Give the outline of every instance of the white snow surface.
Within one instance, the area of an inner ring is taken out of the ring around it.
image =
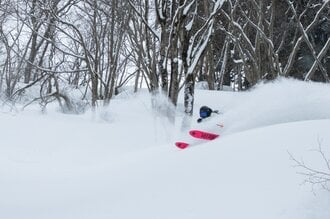
[[[280,79],[271,83],[261,84],[249,92],[209,91],[197,90],[195,98],[195,113],[190,127],[220,133],[220,138],[210,142],[192,139],[181,127],[182,113],[182,105],[178,106],[175,126],[171,124],[165,117],[151,109],[150,97],[147,93],[131,94],[127,91],[111,102],[109,107],[95,112],[90,112],[80,115],[71,115],[59,113],[56,106],[50,107],[46,113],[41,113],[37,106],[31,106],[22,111],[8,111],[5,106],[0,109],[0,219],[130,219],[134,218],[149,219],[288,219],[330,219],[330,192],[318,187],[304,182],[306,179],[290,157],[289,153],[298,159],[303,159],[309,166],[325,171],[329,171],[320,156],[315,150],[320,146],[330,160],[330,86],[326,84],[309,83],[286,79]],[[202,104],[221,111],[220,115],[213,116],[203,123],[197,124],[198,109]],[[181,150],[174,146],[174,141],[184,140],[193,144],[189,149]],[[219,123],[224,124],[224,128],[217,127]]]

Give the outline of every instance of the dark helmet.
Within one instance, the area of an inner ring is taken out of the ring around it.
[[[206,106],[202,106],[200,109],[199,114],[201,116],[199,117],[203,119],[208,117],[212,115],[210,114],[214,111],[212,109]]]

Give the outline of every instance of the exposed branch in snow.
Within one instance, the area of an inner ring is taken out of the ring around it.
[[[295,167],[302,170],[297,173],[306,177],[305,182],[310,184],[314,187],[315,186],[319,186],[324,189],[330,192],[330,160],[326,155],[324,151],[321,146],[321,142],[319,140],[318,142],[318,148],[319,149],[315,150],[320,156],[323,161],[324,165],[324,169],[318,169],[306,164],[304,160],[299,160],[296,158],[290,153],[289,154],[291,160],[295,163]]]

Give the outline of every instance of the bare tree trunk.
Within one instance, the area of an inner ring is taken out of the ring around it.
[[[157,20],[160,26],[160,45],[159,51],[160,55],[158,63],[159,72],[161,81],[161,87],[162,91],[166,94],[168,91],[168,82],[167,61],[167,57],[166,53],[167,49],[169,34],[168,32],[169,28],[169,17],[168,19],[169,4],[171,3],[166,0],[155,0],[155,1]],[[158,88],[158,84],[151,84],[152,90],[156,90]]]
[[[190,116],[194,115],[193,114],[194,106],[194,97],[195,83],[195,79],[194,74],[188,74],[186,78],[184,92],[184,101],[185,113]]]
[[[229,39],[230,38],[226,37],[224,46],[223,51],[221,57],[221,59],[222,65],[221,65],[218,77],[219,77],[217,82],[218,82],[217,86],[217,90],[223,90],[224,77],[226,72],[227,63],[228,59],[228,58],[229,40]]]
[[[177,102],[179,90],[179,65],[180,56],[179,47],[179,37],[180,32],[179,29],[183,27],[181,26],[182,22],[182,18],[180,13],[180,15],[176,17],[176,14],[179,13],[179,7],[184,3],[180,1],[180,5],[174,1],[172,1],[172,7],[171,5],[172,13],[171,11],[172,16],[171,18],[172,22],[169,41],[168,55],[170,59],[171,73],[168,94],[168,96],[172,104],[177,105]]]
[[[255,55],[257,63],[257,72],[255,72],[256,76],[258,79],[258,80],[262,78],[262,77],[265,72],[263,72],[265,68],[262,62],[262,57],[264,57],[264,54],[261,53],[264,51],[263,44],[263,40],[260,31],[257,30],[255,41]],[[264,12],[265,7],[264,0],[259,0],[259,7],[258,16],[259,18],[258,23],[258,27],[262,30],[263,30]]]
[[[98,16],[97,11],[98,7],[97,0],[93,0],[92,5],[93,14],[92,23],[93,26],[91,27],[93,36],[94,46],[95,48],[93,60],[94,60],[93,63],[92,71],[90,72],[91,76],[91,81],[92,101],[92,106],[96,107],[96,103],[99,98],[98,93],[98,83],[99,63],[99,37],[97,31],[97,22],[98,24],[97,17]]]
[[[31,14],[32,31],[31,38],[31,44],[30,53],[29,57],[27,61],[27,66],[25,67],[24,78],[24,83],[29,83],[31,79],[31,74],[33,67],[34,61],[36,57],[37,53],[37,38],[38,36],[36,11],[37,9],[37,0],[33,0],[32,2],[32,6],[30,14]]]
[[[205,69],[207,76],[207,81],[209,90],[215,90],[215,71],[214,54],[214,47],[213,43],[210,43],[210,45],[209,50],[208,48],[205,58],[206,56],[206,67],[205,65],[206,71]]]

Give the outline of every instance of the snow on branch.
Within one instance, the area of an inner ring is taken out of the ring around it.
[[[307,36],[311,31],[318,23],[321,15],[324,10],[326,9],[328,4],[329,4],[330,0],[324,0],[323,4],[316,14],[313,21],[308,25],[306,29],[304,29],[296,13],[296,11],[291,1],[287,0],[287,1],[297,20],[299,27],[302,32],[302,37],[301,35],[295,44],[292,51],[290,55],[287,63],[283,71],[283,75],[286,76],[289,74],[294,63],[294,60],[297,54],[301,44],[304,41],[308,44],[310,49],[310,43]],[[321,70],[324,76],[327,78],[324,73],[324,69],[318,58],[312,50],[312,54],[320,67]]]
[[[192,74],[196,66],[207,46],[210,38],[213,32],[214,21],[214,17],[221,8],[225,0],[217,0],[214,5],[213,10],[207,21],[205,23],[194,35],[190,40],[190,42],[188,50],[188,60],[189,66],[187,74]],[[197,43],[196,39],[198,39]]]
[[[317,57],[318,60],[322,60],[322,58],[326,55],[328,50],[329,50],[330,46],[330,39],[329,37],[326,43],[320,52]],[[316,70],[318,65],[317,60],[315,60],[311,68],[307,74],[306,75],[304,79],[306,81],[310,80],[314,74]]]
[[[187,74],[192,74],[199,60],[202,55],[202,54],[207,46],[209,40],[213,30],[213,25],[214,21],[210,22],[208,30],[205,36],[203,36],[201,40],[199,42],[197,48],[196,46],[191,61],[191,62],[189,66]]]
[[[141,20],[146,26],[150,31],[156,38],[158,41],[160,38],[160,37],[158,33],[150,26],[143,16],[131,1],[132,0],[129,0],[129,4],[137,15],[138,15],[139,19],[141,19]]]
[[[306,32],[302,24],[299,19],[296,11],[294,7],[292,2],[289,0],[287,0],[288,3],[291,9],[294,14],[295,19],[296,18],[298,25],[298,27],[302,33],[302,36],[304,40],[311,52],[324,77],[327,82],[329,82],[330,80],[328,76],[326,71],[321,62],[316,55],[316,53],[311,42],[310,41]],[[326,2],[329,3],[329,1]]]
[[[187,15],[191,8],[195,2],[196,1],[191,1],[189,5],[188,3],[188,5],[184,7],[183,14],[183,15]],[[186,3],[185,1],[184,6]]]

